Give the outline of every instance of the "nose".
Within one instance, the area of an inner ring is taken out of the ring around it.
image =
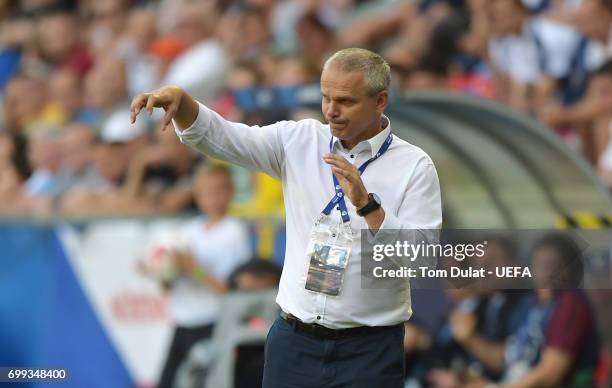
[[[329,119],[338,117],[340,114],[339,108],[337,104],[332,101],[327,104],[326,108],[325,117]]]

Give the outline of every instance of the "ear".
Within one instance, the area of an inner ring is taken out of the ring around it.
[[[384,90],[379,92],[376,98],[376,110],[377,114],[382,114],[386,108],[388,101],[389,94],[388,90]]]

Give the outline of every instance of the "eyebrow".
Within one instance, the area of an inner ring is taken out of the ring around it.
[[[335,98],[334,99],[334,100],[339,101],[350,101],[352,102],[357,101],[357,98],[353,96],[347,95],[342,95]],[[326,98],[329,97],[322,91],[321,90],[321,95]]]

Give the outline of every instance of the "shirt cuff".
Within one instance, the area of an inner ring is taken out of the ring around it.
[[[375,233],[370,229],[368,229],[367,238],[368,236],[368,242],[371,243],[379,242],[384,234],[386,240],[393,237],[402,226],[401,221],[397,217],[385,210],[385,213],[383,221],[380,226],[379,230]],[[390,236],[390,233],[393,233],[393,236]],[[392,230],[395,232],[390,232]]]
[[[393,229],[397,230],[402,228],[402,224],[400,220],[395,216],[386,211],[385,212],[385,216],[382,223],[380,227],[380,229]]]
[[[198,102],[198,113],[196,118],[192,124],[187,128],[180,130],[179,127],[173,118],[172,121],[176,134],[182,143],[187,144],[196,144],[200,142],[210,126],[210,110],[202,104]]]

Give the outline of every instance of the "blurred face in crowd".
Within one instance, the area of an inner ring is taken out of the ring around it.
[[[489,5],[489,15],[491,23],[490,24],[494,33],[500,35],[518,34],[522,30],[524,21],[527,15],[525,8],[521,5],[520,0],[493,0]]]
[[[29,138],[28,147],[28,160],[33,169],[46,169],[52,172],[58,171],[61,166],[61,152],[60,145],[57,139],[52,138],[42,135],[34,135]]]
[[[195,187],[195,194],[197,205],[202,212],[211,216],[221,216],[225,214],[231,202],[233,195],[233,186],[230,175],[220,171],[211,170],[198,174]]]
[[[321,78],[322,106],[322,112],[331,129],[332,134],[343,141],[345,147],[351,148],[361,141],[371,138],[381,130],[381,116],[387,104],[388,96],[388,91],[384,90],[379,92],[372,96],[367,94],[364,75],[361,71],[344,72],[332,64],[323,71]]]
[[[100,144],[96,150],[95,159],[95,165],[100,175],[112,182],[118,182],[123,178],[126,173],[128,164],[125,149],[123,144]]]
[[[122,0],[106,0],[102,1],[93,1],[91,2],[95,27],[94,28],[105,33],[115,36],[121,33],[123,29],[125,21],[125,2]]]
[[[514,266],[517,264],[517,260],[504,244],[502,242],[495,239],[489,239],[484,249],[484,253],[483,257],[479,259],[484,265],[487,271],[495,272],[497,268],[509,266]],[[511,287],[512,278],[499,278],[495,277],[487,280],[486,284],[488,289],[501,289]]]
[[[63,130],[60,141],[62,155],[63,165],[72,169],[76,172],[81,172],[93,161],[94,155],[94,145],[95,137],[92,129],[82,124],[73,124],[68,126]]]
[[[116,59],[110,58],[96,63],[95,67],[88,73],[85,79],[85,100],[87,106],[99,109],[109,109],[122,102],[127,98],[125,68],[124,63]]]
[[[406,79],[407,88],[416,90],[423,89],[445,89],[448,84],[446,77],[441,75],[438,75],[430,71],[418,70],[414,70]]]
[[[274,81],[274,85],[298,85],[307,83],[313,80],[313,74],[308,67],[308,66],[302,59],[295,57],[290,57],[284,59],[279,62],[278,67]]]
[[[214,19],[216,15],[214,7],[214,2],[195,2],[188,3],[182,7],[177,26],[176,32],[178,36],[187,46],[191,46],[208,37],[212,32],[214,24]]]
[[[551,284],[554,282],[562,262],[556,249],[551,246],[543,246],[533,251],[533,261],[532,265],[533,269],[533,276],[536,288],[551,288]]]
[[[129,16],[127,26],[127,33],[136,47],[140,50],[146,50],[150,43],[155,38],[156,30],[156,24],[155,13],[150,10],[137,8],[129,13]]]
[[[264,14],[260,12],[253,11],[244,15],[241,25],[242,31],[242,44],[243,50],[252,50],[262,46],[267,42],[270,36],[270,33],[267,21]]]
[[[320,60],[322,60],[328,52],[332,50],[334,40],[333,34],[322,25],[314,15],[308,15],[299,20],[297,27],[297,32],[300,45],[303,49],[306,56]]]
[[[604,42],[608,39],[610,31],[610,23],[612,23],[612,6],[606,6],[604,3],[609,0],[583,0],[575,15],[575,19],[578,29],[585,35],[590,38]]]
[[[30,120],[34,119],[41,110],[45,102],[46,92],[43,83],[35,79],[23,78],[13,78],[8,84],[6,88],[4,102],[5,108],[6,122],[9,128],[20,128],[27,124]]]
[[[127,142],[107,143],[103,143],[98,146],[95,155],[95,164],[100,174],[105,178],[113,182],[119,182],[125,175],[133,155],[140,151],[147,143],[147,139],[144,135]]]
[[[532,274],[535,288],[539,290],[546,290],[564,288],[575,286],[575,277],[580,275],[581,267],[580,259],[576,257],[575,261],[564,256],[569,253],[559,249],[565,249],[551,244],[544,244],[534,250],[532,257]]]
[[[249,67],[241,66],[235,66],[231,71],[229,75],[227,80],[228,86],[231,90],[239,90],[244,88],[253,87],[257,82],[257,76],[254,69]]]
[[[54,0],[20,0],[19,2],[20,8],[26,11],[30,11],[54,5],[57,2]]]
[[[53,73],[49,81],[49,95],[52,100],[60,105],[66,114],[70,117],[77,113],[81,106],[81,99],[79,75],[74,71],[70,69],[59,69]]]
[[[78,36],[75,22],[70,14],[54,14],[43,18],[40,23],[38,33],[41,47],[46,58],[54,62],[59,62],[66,58],[73,50],[76,45]]]
[[[237,288],[241,290],[256,290],[272,288],[277,287],[279,282],[278,276],[272,275],[273,274],[265,275],[259,275],[247,272],[238,276],[236,280]]]

